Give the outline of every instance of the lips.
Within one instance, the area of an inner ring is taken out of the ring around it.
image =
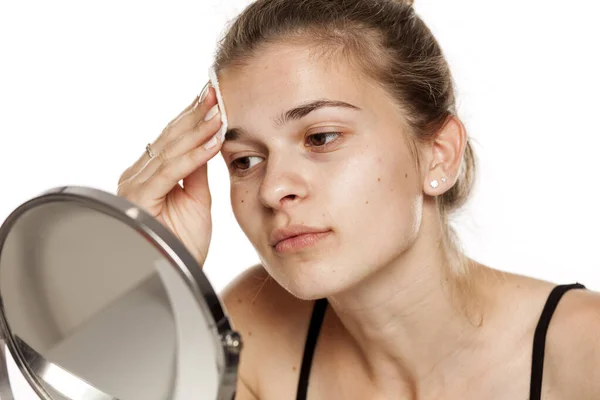
[[[274,230],[270,236],[270,244],[272,247],[276,247],[278,243],[288,239],[307,234],[312,234],[325,233],[331,230],[327,228],[319,228],[301,225],[291,225],[286,227]]]

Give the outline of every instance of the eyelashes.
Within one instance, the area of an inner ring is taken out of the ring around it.
[[[311,151],[320,152],[327,151],[331,145],[338,141],[342,134],[341,132],[321,132],[309,135],[305,139],[304,146],[311,149]],[[260,163],[263,157],[259,156],[244,156],[233,160],[229,165],[231,171],[238,176],[242,176],[250,172],[254,166]],[[253,164],[252,160],[259,160]]]

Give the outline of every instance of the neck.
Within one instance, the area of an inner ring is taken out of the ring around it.
[[[478,344],[482,343],[483,318],[490,311],[491,305],[490,297],[473,289],[482,285],[473,281],[485,279],[486,268],[469,261],[467,271],[458,272],[456,266],[457,256],[437,244],[437,240],[427,243],[426,238],[433,236],[425,233],[419,237],[410,249],[399,256],[388,265],[354,287],[329,298],[331,305],[364,359],[368,373],[375,385],[385,392],[395,392],[397,397],[399,390],[412,392],[414,397],[426,383],[437,388],[445,386],[442,382],[457,373],[456,365],[470,365],[469,358],[477,354]]]

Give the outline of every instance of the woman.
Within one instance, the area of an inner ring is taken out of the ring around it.
[[[391,0],[258,0],[241,13],[220,44],[215,63],[230,127],[224,141],[213,137],[222,125],[214,88],[210,88],[169,124],[144,155],[121,176],[118,193],[148,210],[177,235],[202,265],[207,255],[211,234],[210,198],[205,163],[220,151],[230,169],[232,207],[238,222],[258,253],[263,264],[250,269],[228,287],[222,297],[233,324],[244,336],[245,346],[240,365],[237,399],[315,399],[522,399],[600,399],[600,376],[595,367],[600,356],[594,351],[600,325],[600,297],[580,285],[560,286],[484,266],[464,256],[448,223],[448,216],[466,201],[473,182],[475,164],[467,133],[456,113],[451,74],[438,43],[408,3]]]

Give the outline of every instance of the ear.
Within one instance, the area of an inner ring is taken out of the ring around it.
[[[433,140],[427,148],[427,161],[425,173],[424,187],[424,191],[427,195],[434,196],[438,196],[446,192],[456,183],[462,163],[467,141],[467,137],[466,130],[462,122],[455,116],[450,116]]]

